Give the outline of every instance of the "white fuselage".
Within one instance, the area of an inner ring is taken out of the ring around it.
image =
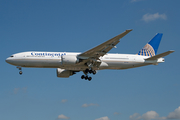
[[[47,68],[62,68],[62,69],[78,71],[85,70],[87,67],[87,65],[75,63],[73,64],[63,64],[62,57],[65,56],[77,56],[81,53],[63,52],[37,52],[33,51],[31,52],[23,52],[15,54],[14,54],[10,57],[6,59],[6,62],[16,66],[27,67]],[[102,57],[101,56],[99,61],[101,62],[99,67],[93,67],[94,70],[111,69],[125,69],[143,66],[153,64],[155,65],[161,62],[164,62],[164,58],[160,58],[157,60],[144,60],[150,57],[149,56],[145,56],[129,54],[107,54]]]

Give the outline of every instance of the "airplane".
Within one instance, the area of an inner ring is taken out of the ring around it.
[[[116,48],[116,46],[125,35],[129,33],[132,29],[129,30],[127,30],[113,38],[87,51],[82,53],[68,52],[41,52],[35,51],[23,52],[17,53],[12,55],[6,59],[6,62],[17,67],[20,71],[19,72],[20,76],[22,73],[22,67],[46,68],[57,68],[57,77],[63,78],[67,78],[73,75],[77,72],[83,71],[84,75],[81,76],[81,79],[83,79],[91,81],[92,77],[89,77],[88,74],[92,74],[91,73],[95,75],[97,70],[112,69],[117,69],[115,70],[134,68],[149,65],[158,65],[158,63],[162,63],[165,61],[163,57],[164,57],[174,52],[174,50],[170,50],[166,52],[156,55],[163,34],[161,33],[157,33],[140,51],[136,54],[108,54],[108,53],[112,48]]]

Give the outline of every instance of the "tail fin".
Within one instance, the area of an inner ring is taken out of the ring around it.
[[[156,55],[160,42],[163,34],[161,33],[159,33],[155,35],[142,49],[137,53],[138,55],[147,56],[151,56],[151,57]]]

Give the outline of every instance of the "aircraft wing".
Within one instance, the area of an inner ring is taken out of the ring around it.
[[[121,38],[123,37],[131,31],[133,30],[126,30],[126,31],[109,40],[89,50],[78,55],[78,58],[85,59],[93,58],[95,59],[99,59],[100,56],[103,56],[108,52],[114,47],[116,47],[115,45],[119,43]]]

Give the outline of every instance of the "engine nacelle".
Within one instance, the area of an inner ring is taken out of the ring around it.
[[[73,65],[79,62],[79,59],[74,55],[65,55],[61,56],[61,61],[63,65]]]
[[[67,70],[59,68],[57,68],[57,77],[67,78],[72,75],[76,73],[70,70]]]

